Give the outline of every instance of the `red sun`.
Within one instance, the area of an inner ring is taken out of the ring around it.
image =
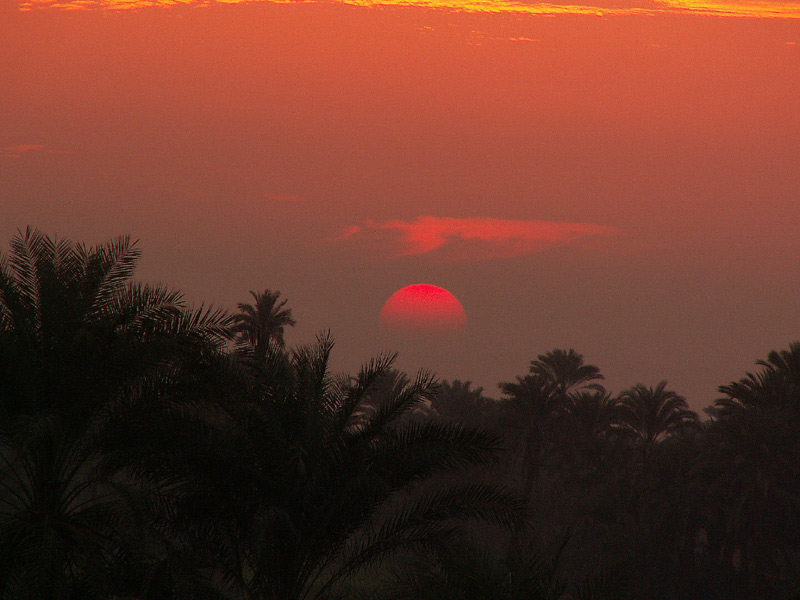
[[[458,299],[446,289],[428,284],[415,284],[404,287],[393,294],[385,303],[380,313],[380,321],[383,326],[395,332],[435,333],[462,330],[466,323],[466,313]]]

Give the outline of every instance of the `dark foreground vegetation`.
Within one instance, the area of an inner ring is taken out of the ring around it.
[[[94,249],[29,231],[14,238],[0,265],[0,599],[212,599],[283,600],[371,598],[458,600],[743,599],[793,600],[800,591],[800,343],[770,354],[751,375],[725,386],[703,422],[667,384],[637,385],[614,396],[603,388],[601,372],[573,351],[553,350],[533,360],[528,373],[500,386],[502,398],[494,401],[466,382],[437,383],[425,372],[411,378],[392,369],[392,356],[374,358],[355,376],[336,375],[327,367],[333,344],[325,335],[309,347],[286,350],[282,331],[295,323],[278,292],[258,293],[235,314],[185,306],[177,292],[131,281],[140,251],[126,237]]]

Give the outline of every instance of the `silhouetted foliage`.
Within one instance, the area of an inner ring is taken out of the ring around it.
[[[766,361],[762,360],[756,362],[763,369],[755,374],[749,373],[739,381],[720,387],[719,391],[726,395],[715,402],[712,414],[725,416],[743,410],[786,408],[800,410],[800,342],[793,342],[788,350],[770,352]]]
[[[421,485],[435,475],[494,460],[498,440],[482,432],[432,421],[402,420],[434,393],[433,378],[423,372],[412,381],[398,376],[388,391],[377,386],[390,371],[393,356],[382,356],[372,361],[355,377],[334,376],[327,367],[334,342],[325,336],[316,343],[293,352],[287,361],[277,360],[280,368],[267,373],[246,414],[235,422],[245,444],[235,456],[243,472],[232,490],[222,472],[217,483],[223,488],[210,493],[215,497],[238,492],[235,518],[224,529],[225,544],[220,556],[227,582],[244,598],[325,598],[339,582],[390,553],[435,543],[445,543],[455,530],[452,520],[478,517],[512,525],[521,519],[520,501],[500,486],[454,482],[428,489]],[[217,517],[207,527],[221,524]]]
[[[565,396],[576,392],[592,390],[601,392],[605,391],[602,385],[596,382],[604,378],[597,366],[584,364],[584,356],[571,349],[567,350],[555,349],[543,355],[539,355],[537,360],[531,361],[530,373],[540,377],[554,386],[556,393]]]
[[[601,385],[602,373],[574,350],[553,350],[532,360],[528,373],[499,385],[504,397],[495,401],[465,379],[438,384],[430,373],[410,376],[393,368],[393,354],[373,358],[354,376],[330,372],[333,339],[323,334],[313,344],[287,350],[283,331],[296,323],[279,292],[252,293],[254,304],[238,304],[239,313],[187,307],[178,292],[132,281],[140,250],[128,237],[90,248],[29,229],[12,238],[10,252],[0,256],[0,600],[186,599],[277,600],[412,598],[598,600],[796,600],[800,582],[800,341],[770,354],[740,380],[723,386],[704,423],[664,381],[653,387],[637,384],[615,396]]]
[[[473,388],[471,382],[457,379],[451,382],[443,381],[438,391],[431,400],[431,407],[435,414],[444,419],[482,427],[487,427],[498,420],[499,407],[497,401],[485,396],[482,387]]]
[[[239,313],[234,316],[235,325],[234,330],[237,341],[240,345],[249,348],[260,360],[266,356],[270,344],[275,343],[282,348],[285,346],[284,331],[286,326],[293,326],[297,323],[292,317],[291,309],[284,308],[287,300],[278,301],[280,297],[280,292],[267,289],[263,293],[251,292],[256,304],[238,303]]]
[[[588,390],[605,391],[602,386],[594,382],[603,378],[596,366],[583,364],[583,356],[572,350],[567,351],[556,349],[531,362],[530,375],[516,378],[516,382],[506,382],[498,385],[507,398],[505,402],[510,428],[516,429],[517,444],[521,449],[521,459],[520,463],[526,496],[531,496],[543,463],[546,438],[557,422],[562,416],[575,395]]]
[[[690,410],[685,398],[672,391],[666,389],[667,381],[662,381],[654,388],[639,384],[621,393],[615,404],[615,422],[619,430],[630,436],[636,444],[650,446],[663,439],[697,425],[698,421],[697,414]]]
[[[116,455],[126,448],[103,445],[106,434],[139,405],[166,401],[180,381],[184,367],[202,355],[220,351],[227,334],[228,318],[218,311],[185,309],[179,295],[164,288],[133,284],[130,280],[140,252],[128,237],[93,248],[51,238],[30,229],[11,240],[11,256],[0,259],[0,486],[0,592],[4,598],[91,598],[129,591],[119,573],[136,566],[142,576],[147,570],[148,537],[139,532],[132,501],[141,490],[132,486],[133,474],[125,471]]]

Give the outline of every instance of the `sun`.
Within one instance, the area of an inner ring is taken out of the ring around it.
[[[402,288],[393,294],[386,302],[380,312],[380,323],[384,328],[397,333],[439,333],[460,331],[466,326],[466,313],[462,305],[454,295],[444,288],[428,284],[414,284]]]

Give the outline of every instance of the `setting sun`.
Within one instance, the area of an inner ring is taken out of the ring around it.
[[[406,332],[415,333],[459,331],[466,325],[466,312],[457,298],[446,289],[431,284],[415,284],[404,287],[393,294],[385,303],[380,313],[380,321],[383,327],[392,331],[402,333]]]

